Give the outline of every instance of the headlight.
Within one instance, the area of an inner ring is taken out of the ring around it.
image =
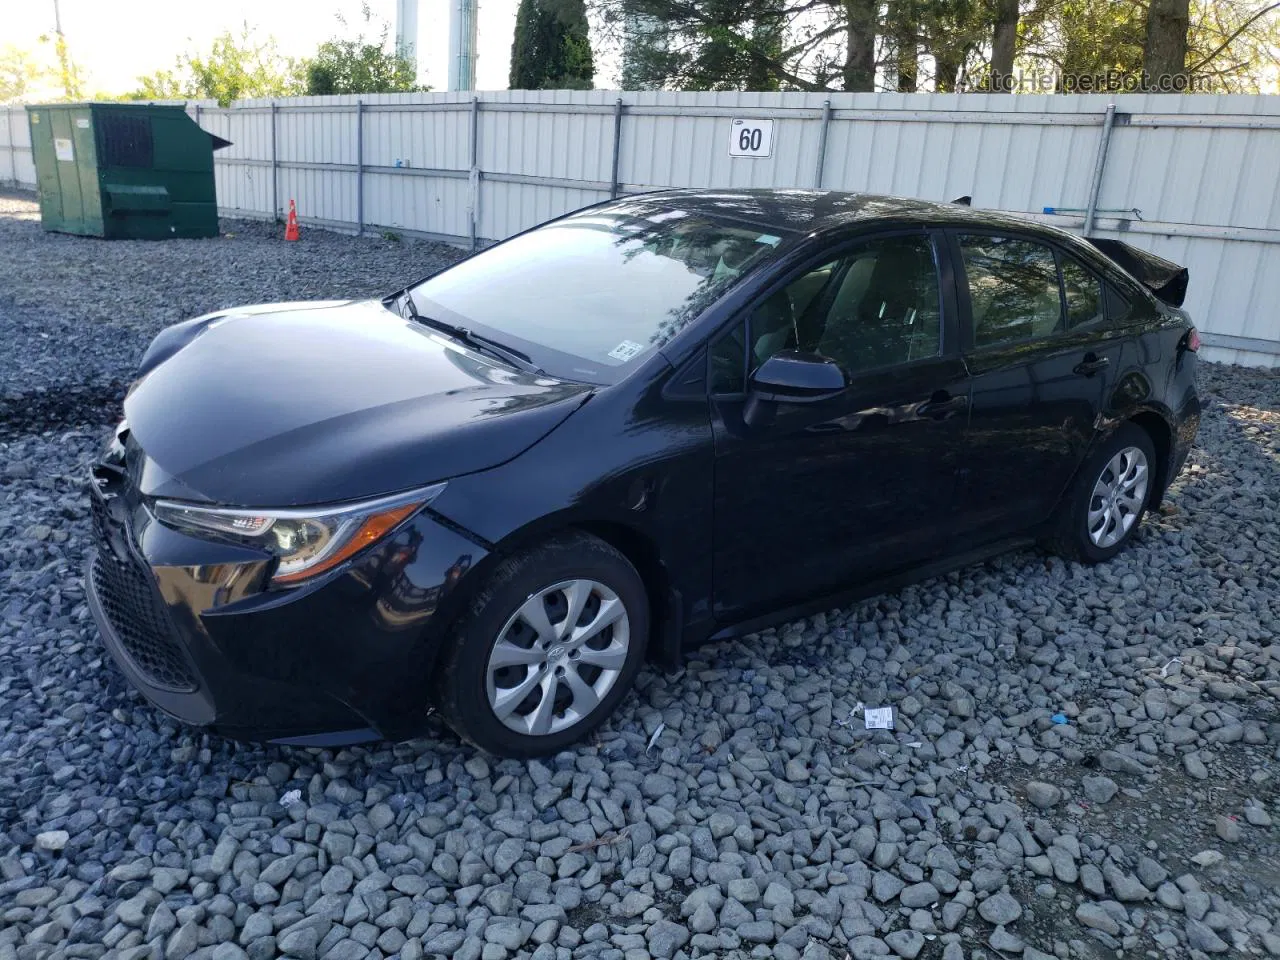
[[[359,503],[310,508],[260,510],[207,508],[174,501],[157,501],[153,508],[157,519],[168,526],[209,539],[218,540],[261,548],[280,558],[272,581],[273,585],[294,585],[335,567],[377,541],[444,491],[444,482],[426,488]]]

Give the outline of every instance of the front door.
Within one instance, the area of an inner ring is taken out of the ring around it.
[[[933,240],[922,232],[864,241],[799,273],[760,299],[747,317],[711,347],[712,416],[716,439],[714,518],[715,613],[722,622],[742,620],[913,564],[945,551],[956,466],[967,417],[968,379],[943,303]],[[781,348],[821,353],[841,364],[851,384],[839,394],[818,402],[777,404],[768,423],[744,422],[749,372]]]
[[[962,333],[967,363],[973,378],[972,406],[956,503],[961,537],[971,541],[991,541],[1026,532],[1048,519],[1087,451],[1105,395],[1121,367],[1126,338],[1107,329],[1099,280],[1075,260],[1032,238],[961,233],[953,244],[960,263]]]

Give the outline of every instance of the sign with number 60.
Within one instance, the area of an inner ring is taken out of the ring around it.
[[[728,156],[738,157],[765,158],[771,156],[773,135],[773,119],[733,119],[731,126]]]

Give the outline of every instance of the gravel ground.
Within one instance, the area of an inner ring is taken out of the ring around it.
[[[225,221],[222,240],[108,243],[42,234],[28,196],[0,194],[0,958],[357,959],[368,957],[551,958],[743,957],[1068,958],[1280,955],[1280,647],[1273,638],[1280,622],[1280,375],[1204,365],[1202,439],[1170,498],[1173,507],[1112,564],[1089,569],[1026,552],[693,655],[677,675],[644,672],[637,693],[589,746],[529,764],[482,758],[442,730],[431,740],[330,751],[240,745],[174,725],[130,690],[101,651],[79,580],[88,526],[81,480],[146,339],[166,323],[231,303],[372,293],[393,288],[458,254],[430,244],[309,232],[289,246],[263,225]],[[895,707],[896,731],[865,731],[861,705]]]

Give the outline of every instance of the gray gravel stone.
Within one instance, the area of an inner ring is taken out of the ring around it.
[[[1014,922],[1021,916],[1022,908],[1010,894],[1001,890],[979,903],[978,911],[982,918],[995,925],[1006,925]]]
[[[1230,948],[1229,944],[1220,937],[1216,932],[1203,922],[1188,918],[1186,925],[1186,934],[1189,945],[1194,949],[1210,953],[1226,953]]]
[[[66,830],[52,830],[38,833],[35,838],[36,849],[55,852],[64,849],[71,837]]]
[[[1115,795],[1119,789],[1118,785],[1110,778],[1105,776],[1085,776],[1081,782],[1082,792],[1087,799],[1095,803],[1108,803]]]
[[[914,960],[920,953],[924,946],[925,941],[924,937],[920,932],[913,930],[897,930],[889,933],[884,937],[884,941],[893,953],[907,960]]]
[[[909,908],[918,908],[928,906],[938,901],[940,896],[938,891],[931,882],[919,882],[906,887],[899,892],[899,899],[902,905]]]
[[[1086,927],[1098,930],[1113,936],[1118,935],[1120,931],[1119,923],[1104,909],[1097,903],[1087,901],[1079,906],[1075,912],[1076,919]]]
[[[1044,810],[1050,809],[1058,804],[1062,797],[1061,789],[1051,784],[1039,781],[1031,781],[1026,784],[1026,791],[1028,799],[1035,807]]]
[[[664,919],[658,921],[647,929],[645,936],[650,955],[661,960],[668,960],[688,942],[690,934],[684,927],[669,920]]]

